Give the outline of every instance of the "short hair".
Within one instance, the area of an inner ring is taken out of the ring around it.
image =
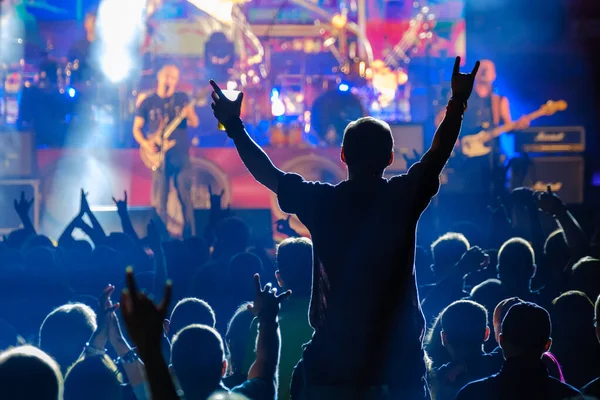
[[[445,309],[441,315],[442,330],[445,334],[447,340],[449,344],[462,348],[469,348],[483,345],[485,340],[486,330],[488,326],[488,314],[486,309],[482,305],[470,300],[460,300],[452,303]]]
[[[391,128],[386,122],[372,117],[363,117],[349,123],[345,129],[343,139],[342,146],[344,153],[347,166],[354,169],[367,173],[377,173],[383,171],[388,165],[393,149],[394,143]]]
[[[90,400],[115,399],[120,399],[123,395],[121,386],[123,381],[118,368],[108,356],[86,356],[81,358],[74,364],[69,369],[65,376],[64,400],[73,400],[86,399]]]
[[[552,300],[552,307],[550,308],[553,320],[558,330],[569,332],[581,332],[587,329],[590,325],[590,319],[593,319],[594,311],[594,304],[586,294],[580,291],[571,290],[564,293]]]
[[[572,289],[579,290],[585,293],[589,298],[594,299],[600,294],[600,260],[592,257],[583,257],[572,266],[571,287]]]
[[[293,290],[296,295],[307,295],[311,293],[312,277],[313,249],[313,245],[311,239],[303,238],[286,238],[278,245],[276,258],[277,268],[281,277],[285,283],[286,287]]]
[[[501,327],[502,322],[504,318],[508,312],[511,307],[517,304],[523,303],[525,301],[517,297],[512,297],[503,300],[498,303],[494,309],[492,318],[493,320],[493,325],[495,326],[497,325]]]
[[[205,325],[214,328],[216,324],[216,319],[214,311],[206,301],[193,297],[189,297],[181,300],[176,304],[171,313],[169,320],[169,336],[173,336],[178,332],[187,326],[197,324]]]
[[[174,63],[167,63],[163,65],[158,72],[157,76],[159,76],[168,70],[176,70],[178,74],[179,73],[181,72],[179,67]]]
[[[521,352],[540,357],[546,350],[546,345],[551,336],[552,327],[549,313],[543,308],[533,303],[527,302],[522,302],[512,306],[507,313],[502,322],[502,335],[505,341],[507,341]]]
[[[535,254],[531,245],[524,239],[518,237],[514,237],[506,241],[501,247],[498,253],[498,257],[497,268],[499,275],[501,281],[519,279],[531,279],[535,274],[536,269],[535,262]]]
[[[440,237],[431,244],[431,251],[434,265],[452,266],[458,262],[464,253],[470,249],[470,244],[466,237],[463,234],[454,232],[448,232]]]
[[[61,371],[65,371],[69,367],[78,359],[85,345],[97,327],[96,322],[96,314],[90,307],[82,303],[64,304],[48,314],[42,323],[39,333],[39,347],[54,358],[61,367]]]
[[[204,325],[195,324],[186,327],[177,333],[174,337],[171,348],[171,361],[172,367],[183,391],[187,392],[187,388],[192,388],[200,386],[215,386],[221,381],[223,364],[225,357],[224,345],[221,337],[215,329]]]
[[[32,346],[25,346],[15,347],[0,353],[0,386],[3,398],[12,399],[62,400],[63,396],[63,378],[58,364],[48,355],[42,351]]]

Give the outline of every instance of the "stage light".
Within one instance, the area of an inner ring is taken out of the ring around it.
[[[117,83],[128,77],[133,65],[132,59],[128,49],[115,48],[104,52],[101,64],[102,70],[106,77],[113,83]]]
[[[349,85],[345,84],[346,83],[342,83],[338,86],[338,90],[342,92],[346,92],[350,90]]]
[[[68,97],[74,98],[76,95],[76,90],[73,88],[68,88],[67,93],[70,96]]]
[[[285,109],[285,105],[282,99],[281,99],[279,91],[275,88],[273,88],[271,92],[271,112],[273,117],[280,117],[284,115],[286,110]]]

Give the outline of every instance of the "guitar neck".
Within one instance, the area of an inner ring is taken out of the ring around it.
[[[486,132],[487,134],[485,139],[486,141],[494,139],[507,132],[514,130],[518,122],[514,121],[495,128],[490,131]],[[525,116],[529,121],[536,119],[544,115],[544,111],[540,109]]]
[[[177,117],[170,121],[169,123],[164,130],[162,135],[163,139],[169,139],[169,138],[185,118],[181,114],[177,116]],[[193,101],[189,103],[186,107],[194,107],[197,102],[197,100],[193,100]]]

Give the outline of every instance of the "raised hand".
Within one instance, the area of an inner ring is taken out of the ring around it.
[[[210,80],[210,84],[213,88],[212,96],[213,102],[211,105],[215,116],[222,125],[226,126],[229,121],[240,118],[241,112],[241,107],[243,99],[243,94],[241,91],[235,100],[233,101],[227,98],[223,93],[220,87],[212,80]]]
[[[161,349],[161,338],[163,334],[163,322],[166,317],[172,294],[172,285],[170,281],[167,282],[162,301],[159,305],[155,305],[153,301],[145,294],[138,291],[136,285],[133,273],[133,269],[129,267],[126,272],[127,288],[123,292],[121,298],[121,309],[125,324],[129,335],[137,347],[137,351],[142,360],[146,360],[149,357],[160,355]]]
[[[83,188],[82,187],[80,194],[80,215],[91,212],[91,211],[87,198],[88,193],[85,192]]]
[[[484,252],[481,248],[477,246],[472,246],[468,251],[464,253],[460,260],[457,264],[461,271],[466,274],[479,270],[484,269],[488,266],[490,259],[488,254]]]
[[[290,237],[295,237],[299,236],[297,232],[292,228],[291,229],[290,221],[292,216],[290,215],[285,219],[280,219],[275,222],[276,228],[278,233],[284,234]]]
[[[117,208],[117,211],[120,213],[127,212],[128,206],[128,198],[127,191],[124,191],[124,196],[122,200],[118,200],[114,197],[112,197],[112,199]]]
[[[550,185],[548,185],[546,192],[537,192],[537,202],[538,208],[542,211],[546,212],[554,216],[566,209],[566,207],[562,200],[555,194],[553,193]]]
[[[19,216],[28,216],[29,212],[30,209],[34,202],[33,196],[30,200],[26,200],[24,191],[22,191],[19,200],[15,199],[14,202],[14,208],[16,212]]]
[[[406,163],[407,169],[408,169],[422,158],[422,155],[417,152],[417,150],[413,149],[413,153],[411,157],[405,153],[402,154],[403,157]]]
[[[456,57],[451,80],[452,98],[459,101],[466,102],[469,98],[472,92],[473,88],[474,80],[480,65],[479,61],[476,62],[473,69],[472,69],[471,73],[460,73],[460,57]]]
[[[270,319],[275,319],[279,311],[281,302],[290,296],[293,293],[289,290],[277,296],[277,289],[273,288],[271,282],[262,287],[259,274],[254,274],[255,298],[253,303],[247,306],[248,309],[254,316],[259,317],[259,320]]]
[[[105,288],[99,298],[98,305],[96,311],[96,319],[97,327],[90,341],[90,345],[94,348],[98,350],[104,349],[109,336],[109,328],[111,324],[111,319],[116,317],[114,313],[120,307],[119,303],[113,304],[111,298],[110,298],[115,289],[115,286],[109,284]]]
[[[529,207],[536,204],[537,200],[537,194],[532,189],[525,187],[519,187],[512,190],[511,195],[514,204],[518,204],[525,207]]]

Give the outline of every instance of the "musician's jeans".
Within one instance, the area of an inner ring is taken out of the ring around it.
[[[158,170],[153,172],[152,179],[153,196],[157,213],[166,227],[169,219],[167,206],[171,180],[177,192],[177,196],[181,204],[184,222],[183,233],[183,238],[194,236],[196,232],[195,226],[194,209],[192,198],[192,172],[189,160],[179,166],[168,163]]]

